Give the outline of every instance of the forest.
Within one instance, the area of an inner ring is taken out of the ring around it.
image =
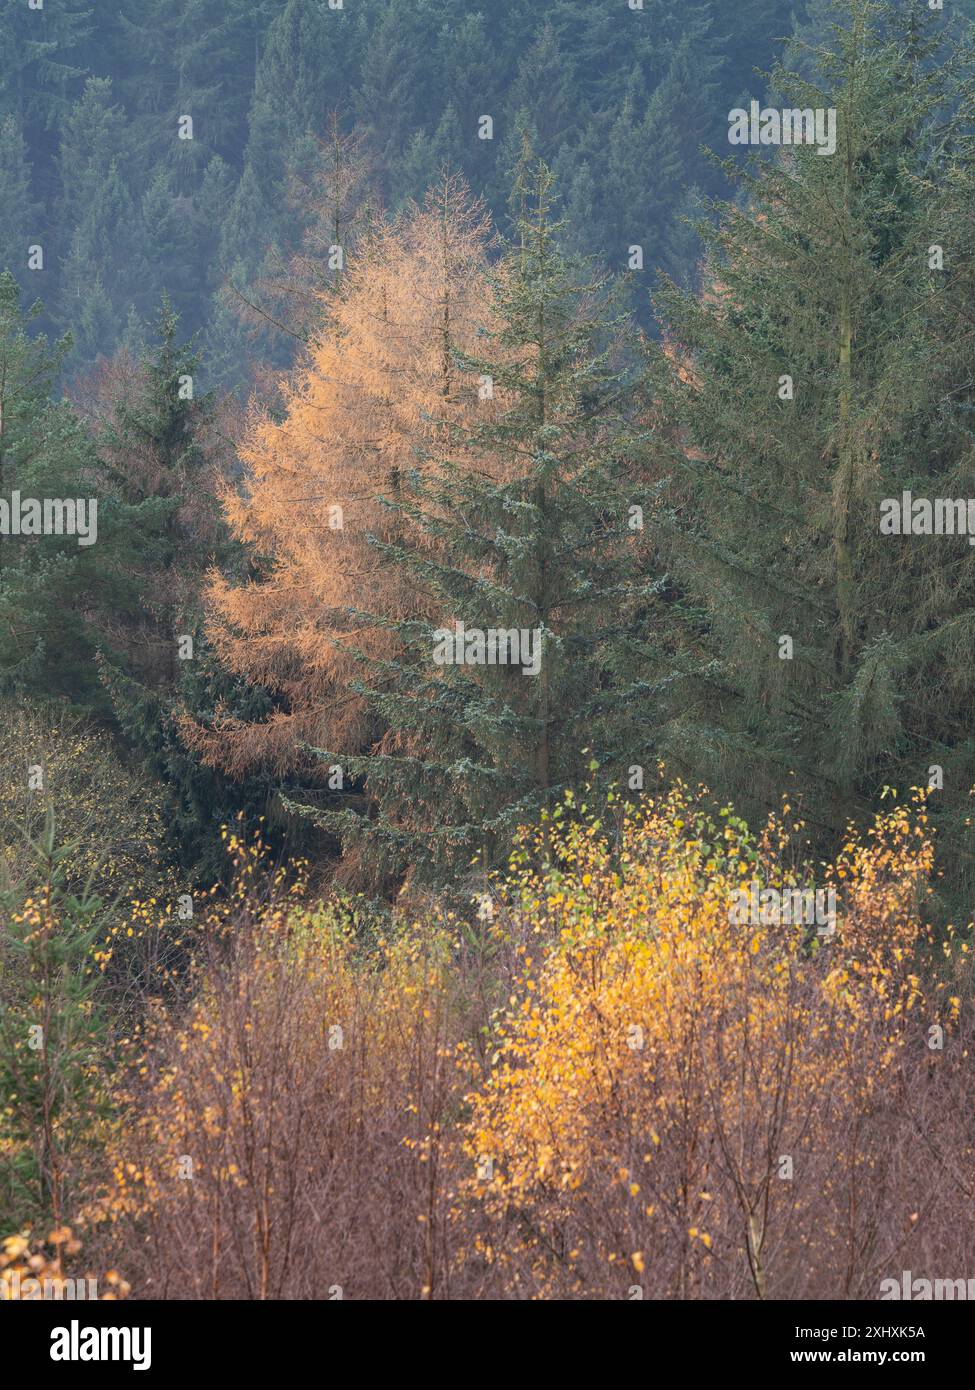
[[[86,1297],[115,1301],[476,1300],[860,1301],[974,1296],[975,1049],[975,0],[0,0],[0,1299]]]

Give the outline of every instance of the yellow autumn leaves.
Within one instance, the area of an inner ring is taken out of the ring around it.
[[[339,903],[317,911],[251,901],[248,887],[221,924],[222,947],[203,966],[192,1002],[153,1027],[120,1129],[114,1179],[85,1216],[112,1222],[128,1255],[114,1260],[147,1290],[177,1280],[201,1297],[309,1297],[335,1284],[354,1297],[634,1297],[860,1297],[874,1293],[881,1262],[898,1241],[905,1201],[917,1211],[920,1192],[946,1232],[963,1229],[960,1189],[949,1175],[971,1163],[971,1141],[956,1123],[967,1075],[971,952],[962,932],[935,936],[924,923],[932,849],[917,806],[898,807],[846,842],[835,864],[816,866],[820,886],[837,889],[838,929],[827,940],[787,922],[737,921],[729,908],[743,875],[777,886],[809,881],[791,827],[774,817],[757,833],[682,786],[637,807],[570,808],[520,838],[505,875],[488,883],[492,913],[475,925],[434,906],[420,919],[351,918]],[[918,1127],[944,1160],[940,1168],[917,1140]]]
[[[604,830],[575,820],[552,834],[544,870],[518,869],[507,885],[507,929],[526,936],[526,917],[541,928],[541,948],[526,951],[513,995],[499,1023],[494,1065],[467,1095],[472,1117],[465,1145],[472,1160],[491,1159],[491,1179],[468,1182],[494,1220],[531,1231],[509,1251],[513,1269],[562,1244],[562,1233],[581,1225],[593,1238],[589,1259],[630,1263],[662,1298],[704,1291],[719,1260],[738,1269],[737,1294],[770,1295],[770,1254],[790,1222],[797,1243],[827,1253],[841,1242],[842,1184],[868,1181],[876,1157],[865,1144],[843,1147],[885,1092],[898,1088],[906,1050],[921,1067],[926,1023],[957,1023],[961,1000],[911,968],[928,939],[920,909],[933,859],[922,821],[901,807],[846,844],[837,865],[822,870],[826,885],[843,880],[843,926],[835,941],[812,940],[801,925],[731,923],[728,908],[746,862],[752,875],[768,883],[783,882],[788,831],[772,819],[757,839],[710,819],[682,788],[623,816],[614,848]],[[578,1251],[575,1240],[563,1266],[553,1265],[555,1287],[582,1293],[586,1281],[570,1272]],[[818,1231],[813,1217],[821,1174],[829,1169],[831,1136],[839,1149]]]

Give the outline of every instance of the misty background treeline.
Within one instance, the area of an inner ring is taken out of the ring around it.
[[[168,860],[199,883],[221,873],[220,826],[240,814],[369,891],[454,880],[502,861],[514,831],[592,784],[636,795],[675,774],[707,783],[754,819],[785,798],[798,806],[820,853],[896,789],[928,785],[948,871],[942,909],[969,911],[975,553],[964,538],[881,536],[882,498],[975,496],[971,118],[965,23],[915,0],[784,5],[513,3],[478,15],[452,3],[242,4],[164,0],[136,7],[4,6],[0,324],[0,495],[98,499],[98,544],[81,548],[72,536],[0,537],[0,679],[30,768],[66,743],[63,707],[85,720],[121,780],[148,776]],[[807,146],[718,165],[698,148],[705,141],[727,156],[727,111],[757,92],[752,68],[773,61],[777,32],[797,37],[771,83],[786,105],[836,107],[842,136],[834,157]],[[542,671],[431,664],[431,633],[452,623],[544,633]],[[644,271],[621,276],[634,243],[644,248]],[[44,247],[44,271],[25,270],[26,246]],[[478,139],[479,118],[494,113],[494,140]]]
[[[622,270],[632,244],[643,247],[645,269],[634,289],[634,309],[649,323],[647,292],[659,267],[686,283],[693,274],[699,244],[682,219],[701,214],[702,199],[723,189],[722,175],[701,150],[726,146],[726,112],[763,91],[758,70],[769,66],[777,39],[804,25],[822,30],[821,4],[791,1],[645,0],[639,12],[622,0],[513,0],[479,6],[456,0],[298,0],[51,0],[36,11],[23,0],[2,0],[0,15],[0,264],[11,269],[29,297],[43,297],[47,332],[73,335],[64,370],[71,375],[119,347],[142,345],[165,290],[186,333],[203,332],[202,370],[208,382],[236,389],[249,381],[255,355],[287,361],[288,340],[254,343],[238,310],[262,277],[300,250],[311,221],[308,202],[334,120],[362,138],[370,199],[390,212],[423,195],[443,163],[462,172],[506,232],[511,178],[525,130],[560,181],[571,247]],[[30,245],[43,247],[44,272],[27,271]],[[493,139],[479,138],[484,115],[493,119]],[[186,116],[192,117],[192,138],[178,138]]]

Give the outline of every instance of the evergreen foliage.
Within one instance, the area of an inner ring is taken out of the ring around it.
[[[655,447],[668,457],[674,483],[668,526],[676,572],[687,594],[703,611],[721,679],[701,689],[671,750],[680,762],[725,787],[743,804],[765,805],[787,784],[803,794],[810,819],[834,830],[890,785],[927,787],[944,770],[944,790],[932,790],[933,813],[961,830],[975,773],[969,727],[975,692],[966,652],[972,639],[975,554],[964,536],[889,534],[881,523],[886,498],[964,499],[975,492],[969,407],[972,381],[970,159],[945,112],[961,109],[951,89],[967,73],[962,54],[936,64],[937,36],[910,14],[855,0],[833,16],[850,18],[832,47],[819,50],[817,81],[778,69],[774,82],[789,107],[837,107],[839,143],[834,158],[803,145],[739,174],[743,196],[706,235],[708,258],[703,295],[666,288],[659,299],[665,347],[654,352],[658,424]]]
[[[643,573],[642,552],[628,521],[647,500],[628,470],[637,443],[627,406],[633,391],[620,339],[626,328],[614,312],[605,277],[587,278],[557,251],[561,227],[552,212],[552,177],[543,163],[527,155],[514,190],[516,241],[493,281],[495,329],[485,332],[479,356],[460,356],[469,410],[449,428],[445,454],[422,458],[383,500],[403,521],[403,540],[374,541],[384,563],[401,571],[437,616],[425,622],[354,610],[356,628],[379,627],[395,636],[394,654],[371,658],[357,640],[336,639],[359,659],[364,674],[353,682],[388,733],[366,754],[343,759],[363,787],[375,814],[365,818],[350,810],[311,812],[317,822],[339,832],[350,853],[363,852],[382,870],[439,878],[479,855],[486,864],[505,852],[516,826],[550,810],[586,773],[604,767],[617,778],[652,757],[661,701],[648,672],[647,645],[640,640],[660,592],[660,581]],[[478,384],[488,381],[501,399],[497,417],[478,420]],[[490,656],[485,633],[520,633],[520,656],[507,648]],[[462,653],[452,647],[457,623],[467,631]],[[629,716],[639,699],[643,726]],[[334,764],[336,752],[319,754]]]

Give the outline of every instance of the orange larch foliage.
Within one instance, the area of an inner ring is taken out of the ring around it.
[[[490,232],[482,205],[471,197],[463,180],[447,174],[421,207],[412,206],[394,222],[378,224],[361,242],[339,283],[321,294],[325,326],[283,389],[283,419],[253,406],[240,450],[245,479],[223,493],[224,512],[233,531],[270,564],[267,575],[240,585],[214,572],[208,585],[209,636],[227,667],[275,693],[280,707],[265,723],[244,725],[229,719],[205,729],[187,722],[183,735],[208,761],[236,773],[261,763],[281,771],[300,762],[299,744],[325,738],[332,748],[356,747],[369,735],[361,703],[345,690],[357,662],[337,643],[343,639],[376,657],[391,654],[393,638],[373,629],[359,632],[353,610],[379,612],[395,619],[423,614],[424,598],[404,585],[368,539],[398,540],[409,523],[380,499],[395,499],[404,473],[442,450],[448,430],[477,400],[477,381],[459,369],[454,353],[475,350],[478,330],[492,323],[487,278]]]

